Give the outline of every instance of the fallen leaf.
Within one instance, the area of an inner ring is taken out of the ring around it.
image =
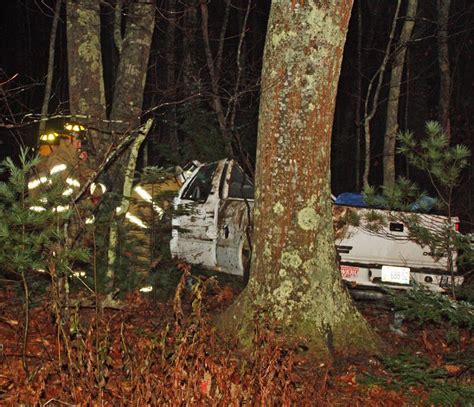
[[[456,374],[460,372],[462,369],[462,367],[457,365],[448,364],[444,366],[444,367],[448,373],[452,374]]]
[[[356,374],[354,373],[350,373],[346,374],[337,376],[337,380],[340,382],[346,383],[350,385],[354,385],[357,384],[356,378]]]

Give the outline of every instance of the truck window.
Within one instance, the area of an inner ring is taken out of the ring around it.
[[[229,198],[250,199],[254,199],[254,186],[252,182],[248,176],[244,173],[241,167],[236,164],[234,164],[232,168],[231,176],[229,182],[229,189],[228,196]]]
[[[218,163],[213,163],[208,165],[203,166],[197,173],[183,193],[181,198],[200,202],[205,202],[208,197],[212,187],[212,179]]]

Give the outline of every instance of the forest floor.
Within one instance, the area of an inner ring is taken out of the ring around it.
[[[405,320],[398,331],[393,326],[393,311],[387,303],[371,302],[358,302],[358,307],[386,345],[384,357],[355,358],[337,354],[332,363],[316,363],[288,349],[276,339],[271,330],[262,329],[255,335],[253,353],[243,354],[234,345],[220,339],[213,329],[211,319],[235,298],[239,291],[229,286],[213,284],[205,290],[183,290],[178,299],[158,303],[152,296],[136,292],[130,294],[114,306],[98,309],[84,297],[77,296],[81,304],[71,309],[71,335],[62,335],[58,331],[50,298],[47,292],[32,305],[25,354],[23,350],[24,328],[24,308],[21,298],[14,289],[0,288],[0,405],[79,406],[99,405],[114,406],[237,406],[241,405],[276,406],[336,406],[473,405],[474,340],[471,332],[461,328],[455,332],[443,324],[419,325]]]

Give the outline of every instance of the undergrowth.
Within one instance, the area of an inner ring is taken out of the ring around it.
[[[371,375],[367,375],[362,379],[362,383],[374,385],[381,385],[397,391],[403,391],[415,386],[420,386],[428,392],[428,397],[425,401],[426,405],[447,406],[470,406],[474,397],[474,387],[469,382],[460,380],[460,375],[473,368],[470,366],[468,370],[456,367],[456,374],[450,371],[452,365],[445,365],[449,368],[441,367],[432,367],[429,357],[404,353],[400,354],[381,358],[383,364],[391,373],[390,378]],[[462,361],[457,360],[458,364]]]
[[[88,405],[112,402],[116,405],[219,405],[228,406],[251,405],[312,405],[319,397],[316,386],[309,390],[307,386],[304,391],[301,383],[306,381],[297,370],[292,353],[285,348],[283,343],[268,327],[262,326],[255,331],[253,355],[240,354],[233,345],[222,343],[210,322],[203,299],[208,288],[213,284],[212,279],[205,281],[194,278],[194,284],[189,287],[190,270],[184,269],[172,305],[174,315],[169,315],[170,307],[163,304],[147,310],[147,316],[137,315],[136,310],[144,308],[144,299],[138,293],[128,301],[137,309],[94,312],[78,308],[72,313],[77,323],[75,333],[68,344],[57,347],[54,340],[42,340],[49,345],[49,360],[43,362],[27,380],[28,392],[22,390],[25,378],[19,375],[9,384],[10,389],[17,388],[17,392],[11,391],[3,401],[12,405],[22,404],[39,405],[53,401]],[[144,325],[137,328],[136,320],[145,318]],[[313,381],[316,376],[313,371],[308,377]],[[166,309],[168,313],[160,315]]]
[[[452,344],[459,345],[460,336],[459,331],[464,328],[467,336],[471,338],[474,325],[474,306],[469,302],[452,300],[448,296],[419,289],[391,295],[391,299],[396,311],[401,312],[405,320],[416,322],[419,326],[423,326],[427,336],[439,328],[445,332],[446,348],[447,352],[435,364],[428,356],[403,352],[396,355],[382,357],[381,362],[389,373],[388,377],[367,374],[363,379],[362,383],[379,385],[398,391],[402,391],[418,385],[428,393],[426,405],[447,406],[471,406],[474,399],[474,388],[470,379],[474,370],[474,351],[455,351],[449,352],[448,345]]]
[[[392,295],[391,299],[397,311],[403,312],[404,318],[407,320],[415,321],[421,325],[429,323],[440,324],[446,323],[453,328],[465,328],[471,331],[474,329],[474,305],[470,302],[453,300],[447,295],[436,293],[421,289],[409,290],[401,294]]]

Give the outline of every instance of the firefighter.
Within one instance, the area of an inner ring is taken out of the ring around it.
[[[61,133],[50,131],[40,136],[40,140],[39,153],[42,159],[36,168],[34,177],[29,180],[28,189],[31,194],[36,194],[38,190],[52,184],[53,179],[60,180],[63,186],[62,196],[68,197],[78,192],[81,187],[93,173],[87,164],[88,155],[86,150],[83,149],[83,142],[86,140],[84,136],[86,131],[85,127],[77,123],[68,122],[64,127],[64,131]],[[94,204],[97,204],[97,198],[101,196],[107,190],[103,184],[98,184],[92,183],[90,190],[90,194]],[[41,205],[29,208],[39,212],[47,209]],[[69,208],[66,206],[58,206],[52,210],[60,212]]]

